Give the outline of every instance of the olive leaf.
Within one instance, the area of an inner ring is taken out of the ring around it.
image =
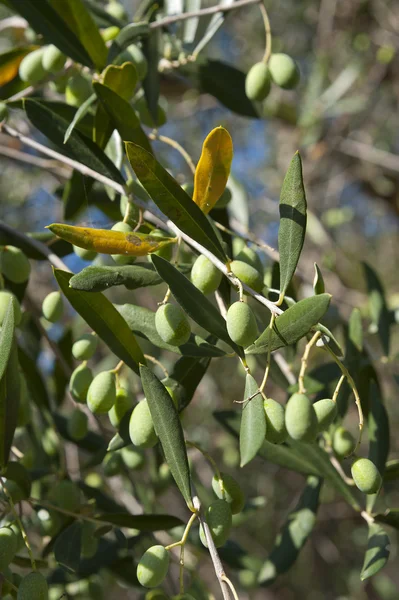
[[[54,545],[54,555],[56,560],[60,565],[62,567],[69,571],[76,572],[79,566],[82,544],[82,523],[79,521],[75,521],[58,536]]]
[[[323,276],[321,271],[317,263],[314,263],[314,268],[315,272],[313,281],[313,285],[314,293],[316,294],[320,294],[325,292],[325,286]]]
[[[280,220],[278,238],[278,246],[280,257],[280,300],[282,300],[287,289],[294,274],[299,260],[305,237],[307,214],[307,205],[302,173],[302,165],[300,155],[298,151],[294,156],[292,160],[285,176],[281,191],[279,208],[280,212]]]
[[[0,380],[1,380],[5,371],[11,351],[14,339],[15,320],[14,315],[14,299],[10,297],[3,322],[0,331]]]
[[[240,466],[242,467],[249,463],[254,458],[264,442],[266,433],[266,418],[263,403],[263,399],[256,381],[250,374],[246,374],[246,379],[244,395],[244,400],[248,400],[243,404],[240,431],[240,453],[241,459]]]
[[[13,337],[10,350],[9,350],[7,363],[0,382],[0,471],[7,465],[14,434],[16,428],[20,395],[20,381],[17,346]]]
[[[183,521],[177,517],[165,514],[147,514],[133,515],[122,512],[120,513],[102,513],[94,517],[100,521],[104,521],[116,526],[121,527],[133,528],[142,531],[152,532],[156,531],[172,529],[179,526],[183,525]]]
[[[384,529],[378,523],[370,523],[369,526],[368,543],[360,578],[363,581],[379,572],[385,565],[388,560],[390,552],[389,548],[390,540]]]
[[[92,292],[100,292],[115,286],[125,285],[126,289],[132,290],[155,285],[162,283],[162,279],[152,265],[148,264],[135,264],[137,265],[105,266],[92,265],[85,268],[70,279],[70,287],[77,290]]]

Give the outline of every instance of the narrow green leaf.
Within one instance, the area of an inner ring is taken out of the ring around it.
[[[348,324],[348,335],[349,339],[352,344],[357,350],[360,354],[363,350],[363,338],[362,319],[360,310],[358,308],[354,308],[351,313]]]
[[[17,12],[23,16],[34,30],[42,35],[45,43],[50,43],[55,45],[65,54],[70,57],[75,61],[89,67],[93,67],[93,63],[88,53],[75,34],[67,25],[50,4],[47,0],[20,0],[10,0],[10,2]]]
[[[255,379],[250,374],[246,374],[246,379],[244,395],[244,400],[251,398],[247,402],[243,404],[240,431],[240,454],[241,458],[240,465],[242,467],[249,463],[256,455],[265,440],[266,430],[266,420],[262,396],[259,391],[259,387]]]
[[[30,497],[31,489],[31,479],[30,475],[28,471],[21,463],[14,461],[9,462],[4,472],[4,477],[8,480],[16,482],[23,492],[26,498]]]
[[[278,245],[280,257],[280,297],[283,297],[294,274],[297,266],[302,249],[305,237],[307,204],[303,182],[301,158],[298,151],[293,158],[284,179],[281,191],[280,200],[280,219],[278,239]]]
[[[286,310],[275,321],[270,342],[271,352],[284,346],[293,344],[303,337],[321,320],[328,308],[331,298],[330,294],[322,294],[303,299]],[[267,327],[257,340],[245,350],[247,354],[256,354],[268,352],[269,342],[269,327]]]
[[[367,264],[363,262],[363,268],[367,286],[369,305],[369,311],[372,324],[372,332],[378,332],[378,333],[383,350],[386,356],[389,356],[390,344],[390,330],[391,320],[385,297],[384,289],[378,276],[374,270]]]
[[[78,570],[80,559],[82,544],[82,523],[79,521],[75,521],[58,536],[54,546],[54,556],[59,565],[68,571],[75,572]]]
[[[95,265],[84,268],[81,272],[73,276],[70,281],[70,287],[76,290],[91,292],[100,292],[115,286],[124,285],[128,290],[132,290],[155,285],[162,283],[162,279],[151,264],[142,264],[117,266],[99,266]]]
[[[121,527],[133,528],[142,531],[150,532],[173,529],[184,524],[180,519],[174,516],[165,514],[149,514],[133,515],[126,513],[103,513],[94,517],[100,521],[104,521],[116,526]]]
[[[147,73],[143,81],[143,87],[145,96],[150,114],[156,126],[158,125],[158,107],[160,91],[159,55],[160,33],[159,28],[150,30],[149,35],[144,38],[142,44],[142,49],[148,65]],[[156,16],[156,11],[153,10],[151,16],[151,20],[154,20]]]
[[[316,516],[319,504],[319,498],[323,479],[311,476],[307,479],[307,484],[295,508],[289,515],[286,522],[277,537],[275,545],[269,557],[263,566],[258,578],[259,583],[265,586],[269,585],[281,574],[286,572],[295,562],[301,550],[305,544],[313,529],[316,521]]]
[[[219,312],[211,302],[182,274],[172,265],[167,261],[158,256],[153,255],[152,260],[155,267],[162,278],[169,286],[174,297],[188,315],[199,325],[207,331],[228,344],[241,356],[243,356],[242,349],[234,344],[228,335],[225,321]]]
[[[167,463],[178,487],[189,508],[192,509],[192,503],[190,473],[183,431],[181,424],[180,419],[171,397],[164,386],[147,366],[140,366],[140,372],[144,393],[148,403],[156,432],[160,440],[165,457]]]
[[[94,180],[85,176],[75,169],[67,182],[66,182],[62,191],[62,200],[64,204],[64,221],[74,220],[79,214],[79,213],[85,209],[89,203],[89,199],[88,194],[91,192]]]
[[[69,121],[59,115],[54,111],[45,103],[27,98],[23,101],[27,115],[32,124],[36,127],[56,145],[61,151],[71,158],[82,163],[92,169],[123,185],[125,182],[119,171],[112,162],[101,150],[96,144],[75,129],[71,134],[66,144],[64,144],[64,137],[69,125]]]
[[[325,286],[323,276],[321,271],[317,264],[318,263],[314,263],[314,268],[315,272],[313,282],[313,286],[314,292],[317,296],[317,294],[321,294],[325,292]]]
[[[126,148],[128,158],[139,180],[149,195],[162,212],[167,216],[184,232],[213,253],[222,261],[226,261],[226,257],[218,239],[207,218],[178,183],[162,166],[152,155],[135,144],[128,142]]]
[[[383,401],[380,388],[378,384],[375,380],[371,380],[370,385],[368,427],[369,450],[368,457],[376,466],[383,478],[385,467],[389,453],[390,445],[390,439],[389,418],[385,407]],[[367,511],[372,512],[378,494],[367,495]]]
[[[15,323],[14,318],[14,310],[13,306],[14,300],[10,297],[3,322],[0,331],[0,380],[1,380],[5,371],[13,344]]]
[[[140,37],[142,38],[148,36],[150,31],[149,24],[146,22],[135,22],[123,27],[117,36],[113,41],[109,49],[107,61],[108,63],[112,63],[117,56],[126,48]]]
[[[388,560],[390,552],[389,548],[390,542],[389,538],[384,529],[379,525],[375,523],[370,523],[369,528],[368,543],[363,565],[360,578],[363,581],[379,572],[385,565]]]
[[[18,347],[18,355],[19,363],[26,378],[29,383],[29,390],[32,396],[32,399],[40,410],[46,409],[50,410],[50,403],[48,393],[41,374],[38,369],[35,361],[27,354],[23,348]]]
[[[152,149],[149,141],[141,126],[140,122],[134,110],[127,100],[123,98],[109,87],[98,82],[93,82],[93,88],[103,107],[118,131],[123,141],[134,142],[152,154]]]
[[[15,341],[13,341],[9,354],[6,368],[0,381],[0,472],[7,464],[15,430],[17,425],[17,421],[20,393],[20,383],[17,347]]]
[[[58,283],[62,291],[73,307],[108,346],[111,351],[113,352],[131,368],[138,373],[138,364],[146,362],[143,354],[133,334],[130,330],[126,322],[107,298],[102,293],[91,293],[74,290],[69,287],[69,282],[72,276],[71,274],[55,268],[54,273]]]
[[[209,343],[199,336],[191,334],[189,341],[179,347],[170,345],[163,341],[156,330],[155,321],[155,312],[140,306],[129,304],[118,306],[116,307],[128,324],[130,329],[139,336],[149,340],[153,344],[158,347],[183,356],[192,357],[220,357],[226,354],[223,350]]]
[[[387,462],[385,466],[384,479],[384,481],[390,481],[394,480],[399,479],[399,459],[394,459],[392,460]]]
[[[199,384],[206,372],[211,361],[211,358],[207,357],[198,358],[194,357],[183,356],[175,364],[170,374],[170,378],[177,382],[179,386],[179,410],[180,412],[186,408],[190,403]],[[211,335],[209,339],[213,339]]]
[[[71,134],[75,127],[87,113],[92,105],[96,99],[96,95],[92,94],[77,110],[75,114],[73,119],[69,125],[65,133],[64,140],[64,144],[67,142]]]

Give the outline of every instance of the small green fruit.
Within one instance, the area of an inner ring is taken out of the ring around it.
[[[292,89],[298,84],[300,77],[299,69],[293,59],[285,53],[278,53],[271,56],[268,64],[271,78],[275,84],[284,89]]]
[[[84,438],[87,434],[88,430],[88,416],[77,407],[71,414],[67,422],[67,431],[70,437],[74,440],[80,440]]]
[[[253,267],[245,262],[241,260],[233,260],[230,264],[230,268],[233,273],[240,281],[244,283],[250,287],[254,290],[258,292],[262,291],[264,286],[263,281],[263,277],[262,273],[258,271]]]
[[[108,371],[104,371],[95,376],[91,384],[87,393],[87,404],[92,413],[99,414],[103,414],[108,412],[112,408],[115,403],[116,397],[116,381],[115,374]]]
[[[79,73],[77,73],[70,77],[66,86],[65,93],[65,97],[67,104],[72,105],[70,106],[80,107],[93,93],[91,84],[89,80]]]
[[[245,263],[252,267],[261,274],[263,275],[263,271],[264,271],[262,262],[257,252],[248,246],[244,246],[239,252],[236,257],[236,259]]]
[[[47,321],[54,323],[60,320],[63,314],[63,303],[61,293],[57,291],[55,291],[48,294],[45,298],[42,305],[42,312]]]
[[[38,48],[27,55],[23,58],[19,66],[19,76],[21,80],[27,83],[31,84],[35,84],[39,82],[46,77],[46,72],[42,64],[42,60],[44,49],[42,48]]]
[[[0,290],[0,326],[3,324],[8,307],[10,300],[11,300],[13,304],[15,325],[19,325],[22,317],[19,301],[13,293],[6,290]]]
[[[9,111],[6,103],[4,102],[0,102],[0,122],[7,120],[7,119],[9,115]]]
[[[270,398],[267,398],[264,402],[264,407],[266,419],[266,440],[275,444],[280,444],[284,442],[287,437],[287,432],[285,424],[285,409],[281,404]]]
[[[230,189],[229,188],[225,188],[225,189],[220,197],[217,202],[215,206],[216,209],[222,209],[226,207],[230,202],[232,198],[232,193]]]
[[[366,494],[374,494],[378,492],[382,484],[382,478],[376,466],[371,460],[364,458],[358,458],[353,464],[351,468],[352,477],[358,489]]]
[[[155,316],[155,325],[158,333],[164,342],[174,346],[179,346],[184,344],[190,339],[191,330],[189,322],[184,312],[179,306],[167,303],[169,304],[159,306]]]
[[[134,262],[136,259],[136,257],[127,255],[119,255],[115,254],[111,255],[115,263],[119,265],[125,265]],[[121,232],[128,233],[132,232],[132,227],[126,223],[121,221],[114,224],[112,228],[113,231],[117,231]]]
[[[109,419],[114,428],[118,428],[125,414],[129,410],[133,407],[133,399],[129,391],[123,388],[120,388],[117,390],[115,403],[108,413]]]
[[[200,255],[194,263],[191,273],[191,279],[193,284],[204,294],[211,294],[217,290],[222,280],[222,274],[220,270],[216,268],[210,260],[203,255]]]
[[[137,572],[137,577],[141,585],[152,588],[160,585],[167,575],[170,560],[168,551],[161,545],[156,545],[149,548],[143,555],[138,563]]]
[[[48,600],[48,585],[46,580],[44,576],[36,571],[32,572],[23,578],[18,588],[17,600]]]
[[[229,307],[226,320],[227,330],[229,335],[233,342],[245,348],[252,344],[258,336],[258,330],[255,316],[248,304],[239,301],[234,303]]]
[[[111,452],[106,455],[103,462],[104,473],[106,477],[111,477],[116,476],[120,474],[123,468],[123,462],[120,454],[116,452]]]
[[[83,334],[79,339],[75,341],[72,347],[72,354],[76,360],[89,360],[94,354],[97,348],[98,342],[98,338],[96,334]]]
[[[294,393],[290,398],[287,404],[285,414],[285,422],[288,433],[292,439],[304,442],[313,442],[317,436],[318,426],[316,415],[312,404],[308,397],[304,394],[298,393]]]
[[[170,600],[170,597],[161,589],[153,589],[146,593],[144,600]]]
[[[132,413],[129,424],[129,433],[132,443],[139,448],[149,448],[154,447],[158,440],[146,398],[137,404]]]
[[[0,270],[7,279],[14,283],[25,283],[29,278],[31,270],[31,266],[29,261],[25,254],[18,248],[13,246],[5,246],[0,253]]]
[[[251,67],[246,77],[245,86],[246,96],[253,101],[263,101],[269,93],[271,86],[271,75],[267,64],[263,62],[258,62]]]
[[[83,364],[77,367],[73,372],[70,379],[69,386],[69,390],[72,396],[77,402],[84,403],[86,402],[86,399],[89,388],[93,380],[93,376],[92,372],[90,368]]]
[[[331,399],[326,398],[318,401],[313,404],[313,407],[316,413],[318,423],[318,427],[319,431],[326,431],[333,422],[337,414],[337,406],[336,402]]]
[[[216,547],[222,546],[227,540],[230,534],[232,523],[232,514],[228,502],[220,499],[212,503],[208,508],[206,512],[206,520],[210,529]],[[201,526],[200,528],[200,537],[201,541],[206,548],[207,544],[205,535]]]
[[[56,73],[61,70],[64,66],[66,61],[66,56],[59,50],[57,46],[51,44],[51,45],[45,47],[43,52],[42,63],[44,70],[50,73]]]
[[[126,17],[125,9],[124,9],[123,5],[118,2],[114,1],[110,1],[105,7],[106,12],[113,17],[119,20],[124,20]]]
[[[354,438],[350,432],[343,427],[338,427],[334,432],[332,445],[334,451],[338,457],[343,458],[350,455],[353,451],[355,447],[356,443]]]
[[[125,49],[120,56],[117,61],[120,64],[127,62],[132,62],[136,69],[139,80],[142,81],[146,77],[148,70],[148,63],[142,51],[136,44],[132,44]]]
[[[80,502],[81,495],[80,490],[75,483],[69,480],[62,480],[52,487],[49,496],[51,503],[61,508],[72,512],[76,512],[79,510],[81,501]]]
[[[17,551],[18,547],[18,539],[16,535],[12,529],[8,527],[0,527],[0,570],[5,569],[10,563],[14,557]]]
[[[91,261],[95,259],[97,255],[97,253],[93,250],[81,248],[77,246],[73,245],[73,250],[76,255],[83,260],[87,261]]]
[[[116,26],[111,26],[104,29],[100,30],[100,34],[102,38],[105,42],[107,42],[111,41],[116,38],[120,31],[120,28]]]
[[[139,469],[143,466],[145,462],[145,458],[142,452],[138,449],[132,446],[129,446],[122,448],[121,453],[122,458],[126,466],[130,469]]]
[[[232,514],[236,514],[242,511],[245,503],[245,498],[242,490],[237,481],[231,476],[225,473],[221,472],[221,480],[214,474],[212,481],[212,488],[217,497],[229,503]]]

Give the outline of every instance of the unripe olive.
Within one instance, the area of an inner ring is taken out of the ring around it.
[[[282,405],[271,398],[264,399],[264,407],[266,419],[266,440],[275,444],[280,444],[284,442],[287,437],[287,432],[285,424],[285,409]]]
[[[31,268],[30,262],[24,253],[19,248],[12,246],[5,246],[0,253],[0,270],[7,279],[15,283],[24,283],[29,279]]]
[[[299,70],[294,60],[286,54],[282,53],[272,54],[269,60],[268,66],[269,66],[270,75],[274,83],[280,87],[286,89],[292,89],[298,84],[300,77]]]
[[[154,447],[158,440],[146,398],[137,404],[132,413],[129,424],[129,433],[132,443],[139,448],[149,448]]]
[[[151,259],[152,254],[156,254],[156,255],[161,257],[168,261],[170,261],[173,255],[173,244],[169,244],[148,255],[148,260],[152,263],[152,257]],[[157,238],[164,238],[169,236],[165,232],[160,229],[155,229],[151,231],[151,236]]]
[[[123,462],[121,456],[118,452],[111,452],[106,455],[103,462],[104,473],[106,477],[111,477],[119,475],[121,473],[123,466]]]
[[[88,521],[84,521],[82,529],[82,540],[81,553],[83,558],[91,558],[97,552],[99,542],[97,537],[94,534],[97,526],[93,523]]]
[[[6,103],[4,102],[0,102],[0,122],[4,121],[8,118],[9,114],[8,108]]]
[[[230,202],[232,198],[232,193],[230,189],[229,188],[225,188],[225,189],[220,197],[217,202],[215,206],[216,209],[221,209],[226,207]]]
[[[154,128],[155,126],[160,127],[166,123],[167,118],[165,110],[163,109],[161,105],[158,105],[157,118],[157,124],[155,124],[152,116],[149,111],[146,100],[143,95],[134,105],[135,111],[136,109],[139,114],[140,121],[146,126],[149,127]]]
[[[79,510],[81,501],[80,500],[81,495],[79,487],[73,482],[69,480],[62,480],[52,487],[49,496],[51,503],[61,508],[72,512],[76,512]]]
[[[236,259],[245,263],[253,267],[257,271],[263,275],[263,265],[261,260],[257,252],[248,246],[244,246],[239,252],[236,257]]]
[[[130,469],[139,469],[143,466],[145,462],[145,458],[142,452],[138,449],[132,446],[129,446],[122,448],[121,453],[122,459],[126,466]]]
[[[63,303],[61,294],[59,291],[55,291],[49,293],[45,298],[42,305],[42,312],[47,321],[54,323],[61,319],[63,312]]]
[[[161,545],[156,545],[149,548],[143,555],[138,563],[137,572],[137,577],[141,585],[152,588],[160,585],[167,575],[170,560],[168,551]]]
[[[244,493],[236,480],[231,476],[226,473],[220,472],[221,479],[215,474],[212,480],[212,488],[217,497],[224,500],[229,504],[232,514],[236,514],[242,511],[245,501]]]
[[[164,342],[174,346],[179,346],[184,344],[190,339],[191,330],[189,322],[184,312],[179,306],[168,303],[168,304],[159,306],[155,316],[155,325],[158,333]]]
[[[135,261],[135,257],[127,255],[113,254],[115,255],[111,255],[115,263],[119,265],[125,265]],[[128,233],[132,232],[132,227],[126,223],[121,221],[114,224],[112,228],[113,231],[117,231],[121,232]]]
[[[59,439],[55,431],[51,428],[47,428],[44,432],[41,439],[43,448],[45,452],[48,456],[54,456],[58,453],[60,444]]]
[[[83,260],[87,261],[91,261],[95,259],[98,253],[93,250],[81,248],[77,246],[73,245],[73,250],[76,255]]]
[[[232,513],[229,504],[224,500],[219,499],[212,503],[208,508],[206,512],[206,520],[216,547],[222,546],[227,540],[230,534],[232,523]],[[206,548],[207,544],[205,535],[201,526],[200,528],[200,537],[201,541]]]
[[[20,372],[20,396],[18,410],[17,427],[24,427],[30,422],[31,418],[31,412],[30,399],[28,389],[28,387],[25,376]]]
[[[15,505],[19,503],[27,498],[27,496],[25,492],[16,481],[8,479],[6,483],[6,487],[9,495]],[[7,501],[5,495],[2,495],[2,500]]]
[[[267,64],[263,62],[258,62],[251,67],[246,77],[245,86],[246,96],[253,101],[263,101],[269,93],[271,86],[271,79],[269,69]]]
[[[72,347],[72,353],[75,359],[80,360],[89,360],[94,354],[97,348],[98,338],[96,334],[83,334],[79,339],[75,341]]]
[[[168,600],[171,598],[161,589],[153,589],[146,593],[144,600]]]
[[[162,380],[162,382],[172,399],[176,409],[178,410],[179,408],[180,399],[181,395],[181,386],[174,380],[168,377],[167,377]]]
[[[44,48],[42,60],[42,64],[45,71],[52,73],[56,73],[61,70],[64,66],[66,61],[66,56],[59,50],[57,46],[51,44]]]
[[[16,325],[20,324],[22,316],[19,301],[13,293],[6,290],[0,290],[0,326],[3,324],[8,307],[10,300],[12,300],[14,312],[14,320]]]
[[[263,275],[253,267],[245,262],[241,260],[233,260],[230,264],[230,268],[234,275],[244,283],[256,291],[260,293],[263,289]]]
[[[133,398],[129,392],[129,391],[123,388],[118,388],[117,390],[115,402],[113,406],[108,413],[109,419],[114,428],[118,428],[120,424],[122,419],[128,410],[133,407]]]
[[[100,30],[100,34],[103,40],[106,42],[110,41],[116,38],[120,31],[120,28],[117,26],[111,26]]]
[[[88,430],[88,416],[77,407],[71,414],[67,422],[67,430],[70,437],[74,440],[80,440],[84,438],[87,434]]]
[[[245,348],[251,344],[258,336],[258,330],[255,316],[248,304],[239,301],[232,304],[229,308],[227,312],[226,324],[228,333],[233,342]]]
[[[109,371],[103,371],[94,377],[87,393],[87,404],[92,413],[99,414],[103,414],[108,412],[114,405],[116,398],[116,381],[115,374]]]
[[[83,76],[79,73],[76,74],[70,77],[67,84],[65,91],[65,97],[67,104],[73,106],[78,107],[86,101],[92,94],[92,87],[90,81]]]
[[[288,433],[292,439],[304,442],[313,442],[317,436],[318,428],[317,420],[313,405],[307,396],[301,393],[294,393],[290,398],[287,404],[285,414],[285,422]]]
[[[220,270],[216,268],[209,259],[203,255],[200,255],[195,261],[191,273],[191,281],[203,294],[211,294],[217,290],[222,280],[222,274]]]
[[[343,458],[351,454],[355,447],[356,443],[354,438],[350,432],[343,427],[338,427],[335,431],[333,437],[332,445],[334,451],[338,457]]]
[[[142,81],[146,77],[148,70],[148,65],[147,60],[142,51],[136,44],[131,44],[133,45],[128,46],[125,50],[120,56],[117,62],[124,62],[128,61],[133,63],[136,69],[139,80]]]
[[[86,402],[86,399],[89,388],[93,380],[93,375],[91,369],[84,364],[77,367],[73,372],[70,379],[69,386],[69,390],[72,396],[77,402],[84,403]]]
[[[337,414],[337,406],[336,402],[331,399],[325,398],[327,399],[322,399],[314,403],[313,406],[314,410],[315,410],[318,423],[318,427],[319,431],[325,431],[333,422]]]
[[[118,2],[114,1],[110,1],[105,7],[106,12],[113,17],[119,20],[121,20],[125,19],[126,15],[123,5]]]
[[[352,477],[358,489],[367,494],[374,494],[378,492],[382,483],[382,478],[376,466],[371,460],[364,458],[358,458],[353,464],[351,468]]]
[[[38,48],[27,55],[23,58],[19,66],[19,76],[21,80],[30,84],[35,84],[42,80],[46,76],[46,72],[42,64],[42,60],[44,49],[42,48]]]
[[[13,559],[17,551],[18,547],[18,540],[16,535],[12,529],[8,527],[0,527],[0,570],[5,569]]]
[[[47,582],[45,578],[42,574],[37,571],[32,572],[23,578],[18,588],[17,600],[48,600],[48,586]]]

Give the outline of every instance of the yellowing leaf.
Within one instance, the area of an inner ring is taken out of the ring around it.
[[[227,130],[222,127],[219,127],[212,130],[204,141],[201,156],[196,169],[194,180],[194,187],[193,200],[201,209],[206,214],[213,208],[225,189],[229,175],[233,154],[233,145],[231,137]]]
[[[156,251],[171,243],[175,243],[177,238],[157,237],[141,233],[133,232],[127,233],[109,230],[70,226],[65,224],[53,224],[46,227],[59,237],[81,248],[93,250],[99,253],[112,254],[121,254],[133,256],[144,256]]]
[[[137,84],[138,78],[137,71],[132,62],[124,62],[121,66],[113,65],[108,65],[102,74],[101,79],[103,84],[110,88],[126,100],[130,100]]]

